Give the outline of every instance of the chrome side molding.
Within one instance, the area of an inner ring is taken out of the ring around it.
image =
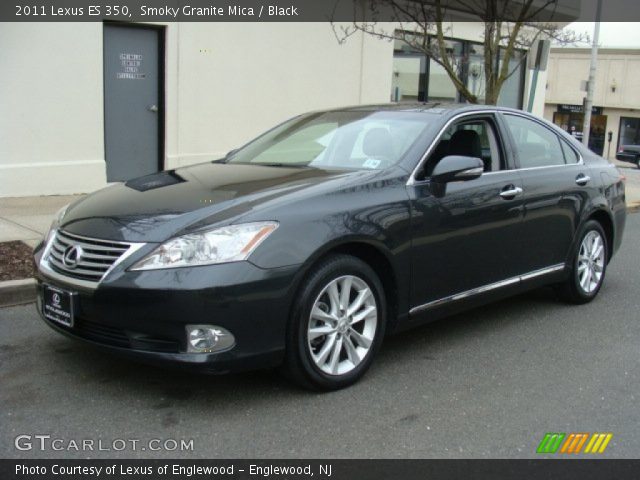
[[[493,283],[472,289],[449,296],[439,299],[411,308],[409,313],[412,315],[448,303],[464,299],[493,290],[523,282],[535,278],[563,270],[566,264],[562,263],[537,270]]]

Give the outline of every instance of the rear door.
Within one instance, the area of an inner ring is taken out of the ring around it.
[[[522,178],[524,194],[524,215],[522,229],[523,248],[521,253],[524,264],[522,273],[528,273],[543,269],[561,268],[567,259],[582,211],[589,197],[589,190],[598,187],[580,156],[566,141],[548,126],[530,117],[513,113],[503,113],[503,119],[512,141],[516,164]]]

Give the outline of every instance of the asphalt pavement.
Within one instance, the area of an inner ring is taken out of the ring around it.
[[[630,215],[622,249],[610,265],[604,286],[595,302],[582,306],[569,306],[557,301],[550,289],[542,289],[460,315],[388,339],[368,375],[359,384],[338,392],[321,394],[298,389],[271,371],[212,377],[184,374],[120,360],[54,333],[39,320],[33,305],[0,309],[0,458],[113,458],[117,457],[224,458],[294,457],[319,458],[532,458],[545,432],[612,432],[613,437],[602,457],[638,457],[640,453],[640,300],[638,295],[640,282],[640,214]],[[150,451],[150,439],[193,441],[193,450]],[[92,440],[104,450],[81,451],[82,440]],[[35,435],[50,435],[42,452]],[[58,439],[58,451],[51,448],[52,439]],[[129,441],[138,440],[135,451]]]

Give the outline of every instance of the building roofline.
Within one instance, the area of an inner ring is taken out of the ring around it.
[[[640,48],[636,47],[601,47],[597,50],[599,54],[611,54],[634,55],[640,55]],[[551,49],[551,53],[566,54],[591,54],[591,47],[555,47]]]

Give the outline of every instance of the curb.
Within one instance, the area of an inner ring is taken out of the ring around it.
[[[630,205],[627,206],[627,213],[636,213],[640,211],[640,202],[635,202]]]
[[[0,307],[5,307],[35,302],[36,298],[36,280],[33,278],[26,279],[5,281],[0,282]]]

